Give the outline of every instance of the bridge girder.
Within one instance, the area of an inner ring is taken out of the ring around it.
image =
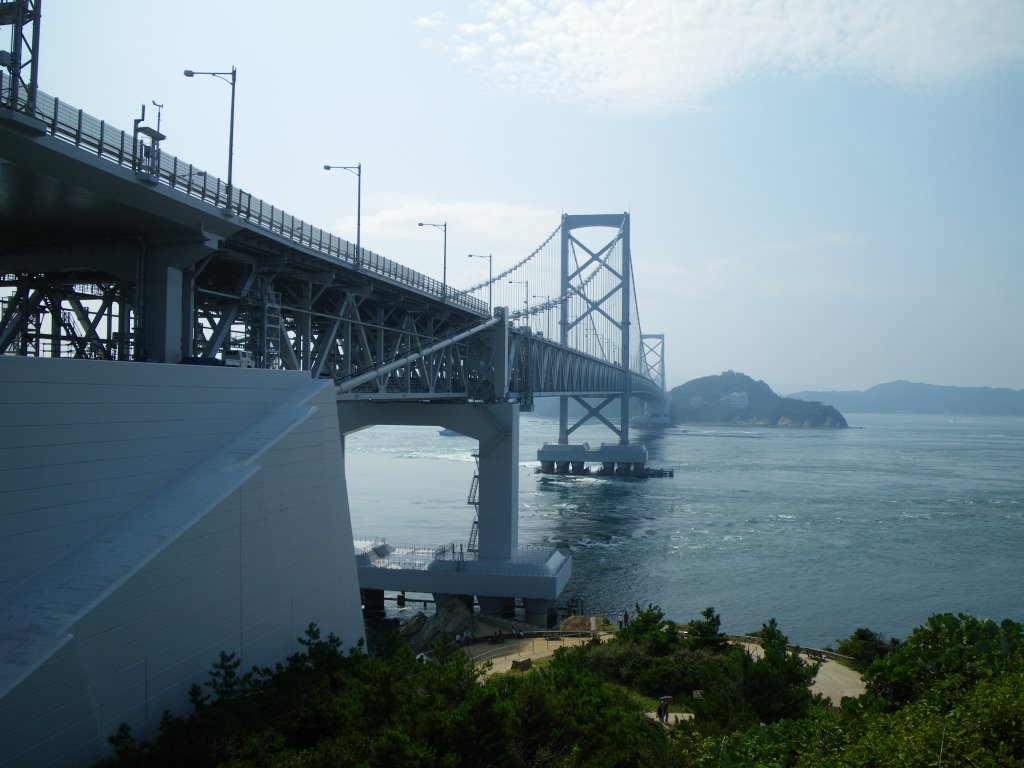
[[[138,136],[118,130],[42,93],[29,122],[11,117],[11,101],[0,112],[0,223],[7,237],[0,245],[0,353],[174,362],[187,358],[219,362],[230,349],[248,349],[260,367],[308,370],[312,375],[347,382],[365,376],[343,396],[416,399],[517,400],[527,408],[535,395],[601,396],[630,390],[642,398],[658,386],[639,373],[624,373],[630,362],[609,363],[510,327],[507,321],[479,330],[490,321],[485,303],[395,263],[305,223],[150,145],[145,174],[136,165]],[[628,238],[628,216],[565,217],[563,228],[624,225]],[[620,290],[586,302],[599,315]],[[629,270],[619,267],[623,297],[627,296]],[[232,216],[223,215],[230,192]],[[0,81],[10,87],[10,77],[0,72]]]

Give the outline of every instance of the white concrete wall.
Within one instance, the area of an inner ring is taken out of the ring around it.
[[[0,357],[0,650],[8,672],[21,663],[29,673],[0,699],[0,766],[79,766],[107,752],[106,738],[125,720],[139,738],[154,736],[163,710],[186,713],[188,687],[204,680],[221,650],[238,653],[244,668],[275,663],[297,649],[296,639],[311,620],[340,636],[347,647],[364,637],[333,386],[310,381],[307,374],[256,370]],[[92,562],[87,555],[107,552],[111,538],[120,540],[121,570],[88,574],[78,586],[46,578]],[[74,618],[63,634],[71,639],[33,665],[24,639],[51,629],[60,610]],[[152,519],[175,531],[155,545],[132,532]],[[72,588],[72,598],[54,595],[54,606],[44,605],[50,583]],[[111,580],[90,603],[78,595],[109,576]]]

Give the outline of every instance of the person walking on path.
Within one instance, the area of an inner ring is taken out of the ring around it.
[[[672,697],[664,696],[659,699],[658,710],[658,718],[661,723],[667,725],[669,721],[669,703]]]

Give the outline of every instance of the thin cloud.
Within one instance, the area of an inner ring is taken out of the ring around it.
[[[636,0],[524,2],[520,0],[483,0],[476,18],[455,23],[449,43],[454,56],[506,89],[613,111],[632,112],[662,112],[696,104],[708,93],[760,72],[785,72],[863,76],[904,85],[940,85],[1019,65],[1024,57],[1024,3],[1014,0],[973,0],[969,3],[940,0],[865,0],[855,3],[802,0]]]
[[[428,17],[417,17],[414,22],[415,26],[428,29],[436,28],[441,26],[443,17],[443,14],[436,12]]]

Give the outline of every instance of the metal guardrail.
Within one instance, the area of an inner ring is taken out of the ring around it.
[[[600,632],[579,631],[544,630],[530,630],[522,632],[522,638],[516,638],[510,634],[504,635],[504,639],[493,648],[478,654],[470,652],[473,663],[477,664],[511,656],[516,657],[521,656],[527,650],[532,654],[538,654],[537,642],[543,642],[543,649],[546,653],[551,650],[550,643],[558,643],[558,647],[564,647],[563,641],[567,638],[582,638],[591,639],[600,635]],[[467,649],[472,649],[477,645],[490,644],[490,636],[480,636],[475,644],[463,645]]]
[[[479,560],[477,553],[468,551],[465,541],[435,546],[411,546],[390,544],[383,538],[368,539],[360,536],[357,540],[368,544],[356,549],[357,560],[362,555],[365,562],[359,567],[370,567],[388,570],[427,570],[430,565],[436,563],[446,563],[450,565],[442,570],[460,570],[466,564],[484,562],[488,563],[487,575],[506,576],[538,575],[543,576],[555,575],[548,571],[547,567],[551,554],[557,551],[556,547],[541,545],[521,545],[517,551],[526,554],[499,561]],[[560,572],[570,561],[566,557],[558,566],[556,573]],[[379,547],[387,547],[389,551],[383,554],[374,552]],[[370,557],[372,551],[377,557]]]
[[[853,657],[843,655],[827,649],[819,649],[790,644],[786,644],[786,648],[788,652],[793,652],[806,655],[813,660],[821,661],[826,660],[850,662],[857,662]],[[757,645],[761,645],[762,641],[760,637],[748,635],[725,635],[731,642]]]
[[[218,208],[229,209],[232,214],[259,228],[336,259],[358,270],[485,317],[489,314],[487,303],[361,247],[358,252],[353,244],[320,228],[315,227],[235,186],[228,200],[228,186],[217,177],[158,149],[147,156],[134,136],[38,90],[35,109],[30,116],[39,121],[46,133],[101,158],[145,175],[152,183],[163,185]],[[10,76],[0,71],[0,107],[26,114],[27,101],[22,93],[14,93]]]

